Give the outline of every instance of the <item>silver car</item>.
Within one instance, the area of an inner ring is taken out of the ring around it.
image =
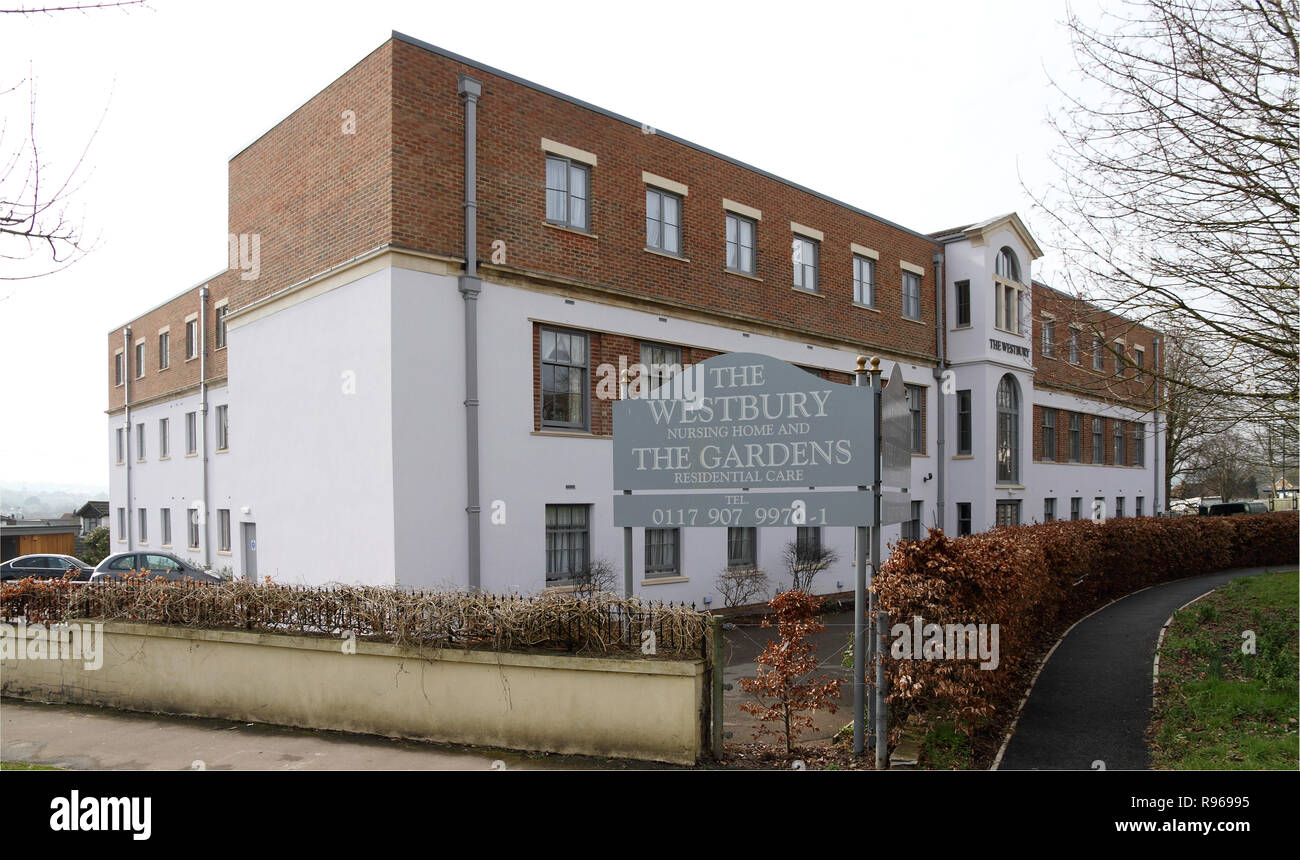
[[[215,584],[225,581],[220,577],[202,570],[170,553],[161,552],[134,551],[113,554],[101,561],[90,577],[91,583],[100,583],[119,578],[130,578],[144,571],[146,579],[162,578],[169,581],[184,581],[189,580],[202,583]]]

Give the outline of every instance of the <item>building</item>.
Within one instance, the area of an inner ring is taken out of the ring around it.
[[[1144,364],[1158,360],[1158,333],[1094,309],[1029,278],[1038,247],[1016,214],[933,234],[917,232],[650,127],[397,33],[229,162],[230,267],[109,333],[109,437],[113,549],[157,545],[244,577],[531,591],[571,582],[573,570],[601,558],[621,564],[622,536],[611,518],[611,398],[620,365],[689,365],[722,352],[763,352],[846,384],[859,354],[880,356],[886,371],[901,365],[914,415],[912,520],[885,530],[886,542],[937,525],[952,533],[1055,517],[1118,516],[1158,512],[1160,424]],[[837,546],[842,561],[816,580],[817,591],[836,591],[852,580],[852,528],[799,533],[793,528],[636,530],[637,591],[663,600],[717,600],[714,577],[727,566],[759,565],[782,583],[781,549],[795,538]]]
[[[9,517],[0,518],[0,562],[31,554],[54,554],[75,555],[79,521],[75,516],[66,515],[58,518],[20,519]]]

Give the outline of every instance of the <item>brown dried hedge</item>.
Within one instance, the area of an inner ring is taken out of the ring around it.
[[[891,626],[921,616],[926,624],[999,624],[999,666],[983,671],[975,660],[886,659],[891,743],[896,741],[907,718],[915,712],[952,720],[972,735],[993,735],[1016,708],[1042,655],[1068,625],[1111,600],[1154,584],[1234,568],[1296,563],[1300,553],[1300,520],[1294,511],[1225,517],[1127,518],[1104,522],[1068,521],[1001,529],[953,539],[933,529],[925,540],[899,542],[873,583],[880,607],[889,612]]]
[[[214,585],[146,579],[138,575],[121,581],[90,585],[63,580],[24,580],[0,586],[0,618],[24,618],[30,623],[57,623],[73,619],[113,620],[210,628],[230,628],[337,638],[352,633],[356,638],[390,642],[403,647],[456,647],[512,651],[555,650],[587,654],[618,654],[667,658],[696,658],[707,654],[708,616],[691,607],[625,598],[614,594],[510,596],[450,591],[412,591],[370,586],[302,587],[237,581]]]

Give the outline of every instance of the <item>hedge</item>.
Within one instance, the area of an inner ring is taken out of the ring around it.
[[[872,584],[881,608],[889,612],[891,626],[921,616],[926,624],[999,624],[999,663],[996,669],[982,670],[974,660],[886,659],[891,743],[909,716],[917,712],[949,719],[971,735],[993,734],[1017,706],[1043,653],[1068,625],[1111,600],[1153,584],[1235,568],[1297,563],[1300,553],[1300,519],[1294,511],[1224,517],[1131,518],[1102,521],[1068,521],[1000,529],[953,539],[934,529],[924,540],[899,542]]]

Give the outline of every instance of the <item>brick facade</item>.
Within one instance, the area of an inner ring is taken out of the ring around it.
[[[1150,408],[1153,398],[1152,373],[1144,373],[1138,378],[1136,369],[1130,365],[1125,367],[1123,376],[1116,376],[1114,353],[1110,350],[1116,339],[1123,340],[1127,359],[1132,363],[1137,350],[1143,350],[1147,369],[1153,368],[1156,357],[1154,342],[1157,332],[1036,282],[1032,293],[1033,315],[1033,354],[1035,369],[1035,387],[1056,387],[1091,398],[1146,409]],[[1054,322],[1054,355],[1044,355],[1043,328],[1049,320]],[[1104,352],[1102,370],[1094,370],[1094,336],[1101,337]],[[1070,363],[1070,332],[1077,331],[1079,337],[1078,364]]]
[[[538,289],[560,278],[571,289],[586,285],[642,303],[691,310],[735,328],[752,320],[800,338],[821,338],[926,361],[936,356],[933,252],[941,247],[932,240],[708,152],[510,78],[483,70],[396,37],[387,42],[230,160],[228,232],[260,237],[260,259],[255,279],[231,269],[210,282],[213,302],[228,298],[232,312],[375,248],[389,244],[456,260],[463,259],[463,105],[457,93],[458,74],[467,73],[484,83],[479,108],[479,256],[486,274],[523,275]],[[594,153],[599,162],[591,168],[589,233],[569,231],[545,225],[545,138]],[[645,251],[645,171],[688,185],[682,213],[682,260]],[[755,238],[755,278],[725,272],[725,197],[762,211]],[[791,221],[820,230],[818,293],[811,294],[793,288]],[[854,305],[851,242],[877,251],[875,310]],[[132,401],[159,396],[198,382],[181,357],[170,377],[150,371],[132,386]],[[137,331],[153,330],[196,309],[195,289],[132,323]],[[902,317],[902,261],[923,268],[920,322]],[[113,381],[113,354],[120,345],[120,329],[109,333],[110,409],[122,403]],[[505,262],[492,264],[493,242],[504,242]],[[354,116],[355,132],[346,134],[347,112]]]

